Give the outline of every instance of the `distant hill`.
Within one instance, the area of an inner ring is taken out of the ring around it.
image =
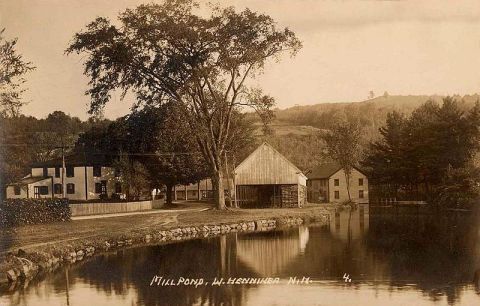
[[[334,123],[341,119],[352,119],[359,120],[364,130],[367,139],[376,138],[378,128],[384,125],[388,112],[397,111],[407,115],[424,103],[428,101],[434,101],[441,104],[444,96],[434,95],[430,96],[424,95],[411,95],[407,96],[391,95],[376,97],[372,99],[358,102],[324,103],[309,105],[296,106],[284,109],[277,109],[274,111],[275,115],[275,119],[271,124],[271,128],[279,136],[291,134],[296,135],[306,135],[314,133],[321,130],[330,129]],[[467,109],[472,107],[475,102],[480,99],[480,95],[476,94],[474,95],[458,96],[452,96],[462,105]]]
[[[256,123],[258,142],[267,141],[282,153],[302,170],[308,170],[325,160],[325,149],[321,136],[322,132],[332,127],[334,123],[341,119],[350,119],[359,120],[363,129],[363,148],[367,147],[369,143],[379,137],[378,129],[384,125],[388,113],[394,111],[409,114],[421,105],[430,100],[441,104],[444,97],[436,95],[430,96],[425,95],[393,96],[382,96],[360,102],[326,103],[311,105],[296,106],[281,110],[275,110],[276,119],[269,125],[273,133],[269,135],[263,135],[260,123]],[[480,99],[480,94],[453,97],[467,109]]]
[[[405,109],[410,109],[415,108],[428,100],[432,100],[440,103],[445,96],[435,95],[410,95],[406,96],[398,95],[389,95],[385,96],[380,96],[360,102],[343,102],[321,103],[310,105],[298,105],[282,110],[278,110],[279,113],[286,113],[297,110],[323,111],[351,106],[357,106],[359,107],[367,105],[372,105],[379,108],[384,107],[400,110]],[[480,94],[476,94],[472,95],[468,95],[462,96],[458,95],[454,95],[453,98],[459,101],[464,101],[468,104],[472,104],[480,98]]]

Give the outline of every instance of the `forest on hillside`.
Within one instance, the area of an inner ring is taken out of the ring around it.
[[[428,101],[432,101],[442,105],[444,97],[436,95],[435,96],[419,95],[403,96],[386,95],[360,102],[336,103],[324,103],[312,105],[296,106],[281,110],[275,109],[275,119],[270,125],[269,133],[263,133],[259,127],[258,132],[259,141],[266,140],[295,164],[304,171],[310,170],[317,165],[329,161],[322,138],[325,133],[333,128],[336,123],[344,121],[355,121],[360,124],[362,136],[361,142],[362,151],[366,151],[371,142],[378,140],[381,135],[379,129],[385,125],[388,113],[397,112],[408,116],[416,109]],[[479,94],[460,96],[456,95],[451,97],[457,102],[459,108],[465,111],[469,110],[480,98]]]

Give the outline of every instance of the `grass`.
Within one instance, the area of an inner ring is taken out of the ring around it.
[[[267,218],[296,217],[312,217],[326,214],[326,205],[318,206],[311,205],[303,208],[267,209],[231,209],[223,211],[218,210],[169,212],[154,214],[124,216],[100,219],[90,219],[48,224],[30,225],[2,230],[0,234],[0,255],[22,249],[29,251],[40,251],[63,245],[69,245],[84,244],[91,241],[97,241],[132,235],[138,235],[143,232],[189,226],[196,226],[206,224],[232,223]],[[204,203],[191,203],[187,208],[192,209],[206,207]]]

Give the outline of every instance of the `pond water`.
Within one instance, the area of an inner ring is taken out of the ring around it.
[[[347,211],[333,214],[329,225],[302,227],[273,231],[195,240],[174,244],[136,248],[96,257],[82,264],[53,273],[23,289],[1,293],[0,305],[166,305],[402,305],[480,305],[480,288],[473,282],[475,272],[480,273],[480,239],[477,222],[464,216],[453,215],[443,216],[370,216],[367,205],[351,213]],[[175,287],[161,282],[166,279],[176,282],[182,277],[204,283],[198,286],[181,284]],[[241,284],[242,280],[265,281],[267,277],[273,278],[273,284]],[[309,278],[308,282],[288,283],[291,277]],[[153,285],[149,286],[156,275],[163,278]],[[240,284],[226,284],[234,279],[242,278]],[[211,284],[221,279],[224,285]]]

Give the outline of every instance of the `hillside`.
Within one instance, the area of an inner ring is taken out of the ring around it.
[[[296,106],[281,110],[275,110],[275,119],[270,126],[272,133],[268,135],[263,134],[260,123],[256,124],[258,142],[266,141],[270,143],[302,170],[309,170],[326,160],[324,145],[321,139],[321,132],[328,129],[337,121],[343,119],[359,120],[363,129],[363,147],[367,147],[369,143],[379,137],[378,129],[384,125],[388,113],[394,111],[409,114],[415,109],[427,101],[432,100],[438,103],[442,103],[442,96],[410,95],[408,96],[382,96],[360,102],[330,103],[323,103],[312,105]],[[453,96],[467,108],[471,107],[480,98],[480,94],[462,96]]]
[[[381,96],[368,100],[360,102],[328,103],[323,103],[312,105],[296,106],[281,110],[275,110],[277,124],[282,123],[288,125],[302,125],[311,126],[319,128],[329,128],[335,119],[355,117],[361,120],[363,125],[377,127],[383,124],[387,113],[392,111],[396,111],[408,114],[425,102],[430,100],[441,103],[443,97],[436,95],[432,96],[420,95],[416,96],[411,95],[407,96]],[[480,95],[453,96],[454,98],[468,106],[473,105],[476,101],[480,99]]]

